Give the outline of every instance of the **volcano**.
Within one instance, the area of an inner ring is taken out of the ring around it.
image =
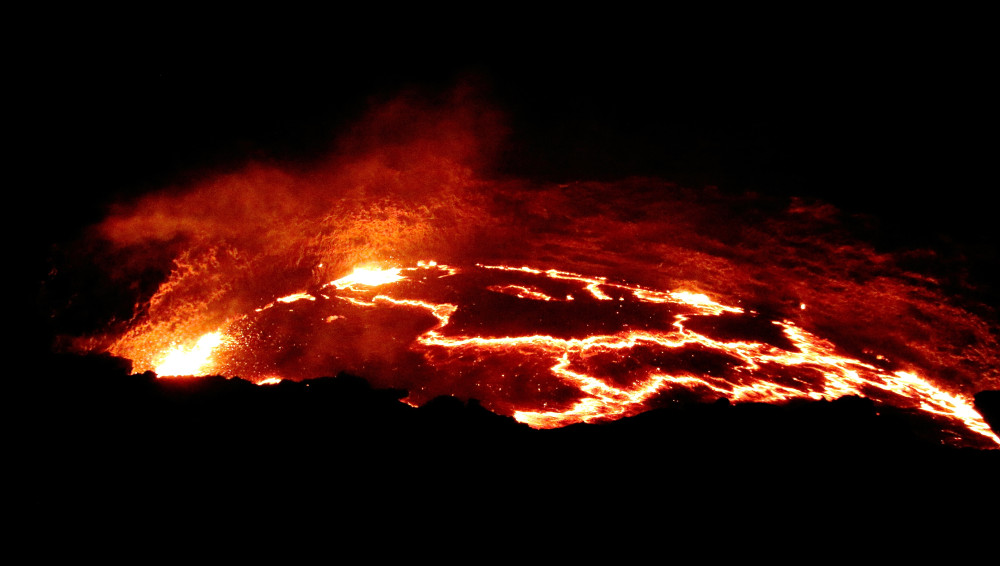
[[[916,98],[913,108],[939,104],[913,83],[896,86],[868,65],[840,75],[817,63],[760,68],[739,60],[726,66],[594,56],[568,60],[492,57],[456,72],[452,61],[433,73],[411,60],[403,70],[344,64],[335,78],[302,61],[176,65],[89,77],[92,87],[50,120],[72,135],[38,144],[37,235],[39,370],[22,397],[40,438],[29,451],[53,477],[88,461],[103,479],[137,467],[137,476],[240,482],[241,495],[267,481],[337,483],[337,494],[362,484],[393,500],[420,498],[428,485],[482,495],[498,485],[565,486],[565,500],[614,484],[616,495],[656,473],[751,483],[754,469],[798,477],[802,489],[845,477],[874,497],[876,479],[951,470],[952,486],[996,469],[997,431],[989,425],[991,392],[1000,389],[994,222],[979,197],[978,150],[951,121],[884,102]],[[656,499],[665,504],[676,490],[663,488]]]

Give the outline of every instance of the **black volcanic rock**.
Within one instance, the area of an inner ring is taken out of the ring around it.
[[[1000,435],[1000,391],[991,390],[977,393],[974,397],[974,403],[976,408],[991,427],[996,434]]]
[[[971,489],[987,485],[1000,466],[999,451],[949,448],[927,440],[911,413],[882,406],[857,396],[828,401],[797,401],[782,405],[718,402],[709,404],[677,402],[657,410],[603,424],[580,424],[553,430],[533,430],[511,418],[493,414],[476,402],[442,396],[416,409],[398,401],[406,392],[374,389],[363,379],[348,375],[260,387],[236,378],[158,379],[151,374],[129,375],[121,362],[103,356],[50,359],[49,371],[37,377],[30,388],[15,388],[5,402],[20,415],[14,449],[34,480],[55,484],[74,478],[60,494],[97,481],[109,489],[143,490],[149,482],[181,482],[176,489],[206,489],[222,481],[233,494],[262,489],[258,482],[277,481],[290,485],[307,482],[338,497],[360,496],[373,490],[391,498],[396,491],[419,485],[419,492],[446,492],[459,499],[491,489],[571,500],[612,487],[623,495],[645,484],[660,487],[643,495],[651,504],[671,502],[681,484],[723,489],[728,498],[749,488],[776,494],[822,489],[905,496],[914,483],[941,485],[961,479]],[[977,407],[995,420],[996,391],[976,396]],[[906,478],[904,483],[869,482],[871,478]]]

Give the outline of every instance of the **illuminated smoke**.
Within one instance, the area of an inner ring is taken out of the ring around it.
[[[482,164],[488,139],[503,135],[495,110],[475,104],[473,92],[460,88],[440,102],[413,95],[398,99],[377,108],[338,144],[338,151],[329,160],[305,172],[285,170],[274,164],[248,163],[242,170],[224,173],[186,187],[171,188],[116,207],[96,231],[100,237],[129,252],[127,265],[108,265],[109,270],[142,271],[153,267],[170,273],[142,308],[125,335],[92,341],[118,355],[137,361],[137,369],[148,369],[166,341],[180,343],[214,330],[231,318],[288,292],[334,280],[356,267],[416,260],[434,249],[440,258],[468,253],[478,236],[491,228],[487,195],[471,168]],[[164,266],[164,249],[175,251]]]

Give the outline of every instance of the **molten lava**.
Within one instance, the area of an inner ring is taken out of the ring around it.
[[[972,406],[970,398],[947,392],[918,375],[883,362],[867,362],[841,354],[836,346],[785,320],[761,321],[757,313],[719,303],[702,293],[654,290],[558,270],[481,264],[460,269],[430,262],[407,268],[361,269],[327,284],[314,294],[299,292],[282,298],[226,324],[227,341],[218,333],[206,334],[190,349],[173,348],[156,370],[162,375],[213,373],[241,376],[262,383],[273,383],[276,377],[305,380],[337,365],[338,353],[344,361],[357,343],[351,337],[373,332],[376,339],[393,345],[383,355],[400,359],[413,354],[406,368],[380,366],[372,357],[349,369],[370,376],[378,384],[399,385],[400,373],[421,376],[419,381],[405,383],[411,391],[407,402],[418,405],[438,395],[451,394],[480,399],[486,407],[540,429],[612,419],[642,412],[678,395],[707,402],[723,396],[733,401],[779,402],[797,398],[821,399],[858,394],[889,405],[924,411],[935,416],[962,438],[978,437],[1000,446],[1000,441]],[[309,331],[288,342],[283,338],[290,324]],[[282,347],[296,350],[290,359],[281,354]]]
[[[356,268],[351,274],[329,283],[338,290],[358,285],[369,287],[374,287],[402,280],[404,277],[400,275],[401,269],[397,268],[388,269],[368,268]]]
[[[212,362],[211,357],[215,349],[223,343],[223,335],[219,332],[212,332],[201,336],[191,347],[174,346],[165,353],[161,361],[155,364],[155,372],[160,376],[187,376],[206,375],[212,371]]]

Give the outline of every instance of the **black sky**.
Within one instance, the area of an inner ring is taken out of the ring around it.
[[[515,138],[522,145],[504,166],[516,173],[572,176],[659,173],[727,186],[817,194],[853,206],[903,207],[921,215],[928,210],[958,211],[963,205],[919,194],[918,189],[943,188],[956,197],[975,193],[969,186],[982,182],[988,152],[979,139],[991,122],[983,40],[971,29],[929,29],[841,16],[795,28],[757,22],[651,22],[636,18],[588,19],[578,28],[573,21],[511,25],[505,17],[492,28],[403,25],[366,22],[349,33],[335,25],[325,34],[281,26],[240,30],[237,25],[182,34],[187,28],[68,35],[40,43],[38,57],[25,62],[30,129],[46,158],[62,164],[61,175],[83,174],[102,185],[86,191],[134,191],[197,168],[261,153],[289,159],[316,151],[363,109],[369,97],[388,97],[408,86],[446,90],[460,75],[478,75],[511,117]]]
[[[990,203],[992,142],[988,134],[997,123],[988,84],[986,40],[972,19],[928,14],[799,14],[796,20],[775,19],[774,14],[730,14],[724,18],[638,14],[534,14],[511,10],[453,19],[440,14],[355,15],[269,19],[266,14],[206,18],[187,14],[140,18],[131,25],[111,26],[94,14],[41,27],[14,62],[18,103],[13,107],[15,155],[31,228],[31,257],[43,257],[51,243],[75,238],[81,228],[102,218],[111,203],[253,159],[306,164],[328,152],[334,139],[374,100],[386,99],[409,87],[444,92],[464,77],[482,84],[490,100],[509,116],[511,133],[493,174],[543,180],[616,179],[633,175],[655,175],[689,186],[718,185],[722,190],[817,198],[876,219],[878,244],[889,248],[931,246],[961,258],[996,298],[999,230]],[[33,262],[36,281],[49,267]]]

